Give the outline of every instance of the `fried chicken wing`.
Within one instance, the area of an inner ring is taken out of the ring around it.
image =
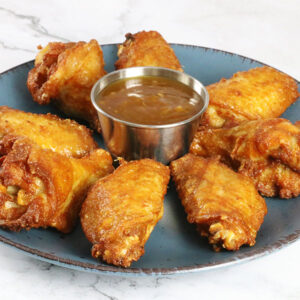
[[[255,238],[260,227],[267,212],[265,201],[257,192],[251,179],[243,175],[236,173],[216,159],[207,159],[190,154],[188,154],[170,164],[172,177],[175,182],[178,193],[187,214],[188,221],[197,225],[197,229],[202,236],[207,236],[210,244],[212,244],[216,252],[222,248],[229,250],[238,250],[242,245],[247,244],[251,246],[255,245]]]
[[[247,71],[235,73],[231,79],[222,79],[218,82],[210,85],[206,87],[209,94],[210,100],[209,106],[204,114],[201,124],[207,126],[214,128],[229,127],[240,124],[245,121],[259,119],[274,118],[280,116],[290,105],[296,101],[299,95],[296,82],[293,78],[270,67],[259,67]]]
[[[300,193],[300,128],[294,125],[286,119],[271,119],[250,121],[229,129],[215,129],[201,130],[197,132],[190,148],[190,152],[197,155],[207,157],[219,155],[223,161],[239,172],[252,178],[259,192],[264,195],[270,197],[278,195],[282,198],[289,198],[298,196]]]
[[[108,263],[119,266],[128,267],[134,261],[138,260],[144,253],[144,246],[156,224],[161,218],[163,214],[163,200],[166,193],[169,180],[169,168],[151,159],[138,160],[123,164],[115,170],[113,174],[99,180],[89,192],[87,197],[83,204],[81,212],[81,223],[86,236],[91,243],[93,243],[92,254],[95,258],[101,258]]]
[[[74,157],[78,158],[83,156],[96,149],[97,145],[92,137],[90,130],[74,121],[67,119],[61,119],[55,115],[47,114],[48,115],[30,113],[11,108],[4,106],[0,107],[0,141],[3,136],[8,134],[16,136],[25,136],[44,149],[50,149],[56,152],[70,157]]]
[[[108,174],[113,171],[112,163],[112,159],[109,153],[101,149],[97,149],[80,159],[67,157],[48,149],[43,149],[25,137],[18,137],[10,135],[5,135],[1,141],[0,148],[0,226],[17,231],[23,228],[28,229],[42,227],[53,227],[65,233],[70,232],[74,226],[87,190],[97,179]]]
[[[60,43],[58,42],[50,43],[38,53],[35,62],[35,66],[28,74],[27,86],[34,100],[40,104],[47,104],[52,100],[59,109],[69,116],[85,120],[89,122],[90,126],[100,132],[100,125],[96,111],[91,103],[90,96],[91,89],[95,82],[105,74],[104,66],[104,62],[102,50],[96,40],[92,40],[88,43],[84,42],[72,43]]]
[[[163,67],[173,69],[179,71],[183,71],[181,67],[180,63],[175,55],[174,51],[158,32],[154,31],[143,31],[133,34],[129,33],[125,35],[126,39],[124,43],[119,46],[118,51],[118,59],[115,64],[116,69],[120,69],[125,68],[141,66],[148,66]]]

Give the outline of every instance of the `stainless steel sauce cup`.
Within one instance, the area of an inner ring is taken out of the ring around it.
[[[209,97],[206,89],[198,80],[184,73],[165,68],[153,67],[136,67],[119,70],[110,73],[98,80],[94,85],[91,92],[91,99],[94,106],[97,111],[105,144],[111,153],[116,156],[120,156],[128,160],[134,160],[144,158],[152,158],[165,164],[185,154],[188,150],[191,142],[196,131],[202,116],[208,105],[209,101]],[[140,76],[153,76],[164,77],[178,81],[190,87],[202,97],[204,106],[195,115],[185,120],[174,123],[162,125],[147,125],[134,123],[122,120],[115,117],[102,110],[97,101],[99,95],[102,90],[114,81],[127,78],[138,77]]]

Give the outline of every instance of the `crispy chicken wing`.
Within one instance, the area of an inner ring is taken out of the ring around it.
[[[219,155],[224,162],[239,172],[252,178],[258,190],[264,195],[270,197],[278,195],[282,198],[289,198],[298,196],[300,193],[300,128],[294,125],[287,120],[283,119],[268,119],[260,120],[250,121],[229,129],[215,129],[201,130],[197,132],[190,148],[190,152],[197,155],[207,157]]]
[[[183,71],[181,67],[180,63],[175,55],[174,51],[158,32],[154,31],[142,31],[134,34],[129,33],[125,35],[126,39],[124,43],[119,46],[118,51],[118,59],[115,64],[116,69],[120,69],[124,68],[142,66],[150,66],[163,67],[173,69],[179,71]]]
[[[7,135],[2,138],[0,145],[0,226],[13,230],[19,230],[23,228],[53,227],[65,233],[70,232],[74,226],[87,190],[97,179],[108,174],[113,171],[112,160],[109,153],[101,149],[97,149],[80,159],[67,157],[48,149],[43,149],[26,138]]]
[[[127,267],[134,261],[138,260],[144,253],[144,246],[156,224],[161,218],[163,214],[163,200],[167,190],[167,186],[169,179],[169,168],[151,159],[138,160],[123,164],[110,175],[98,181],[89,192],[87,197],[83,204],[81,212],[81,222],[84,232],[91,243],[93,243],[92,254],[95,258],[101,258],[108,263],[120,266]]]
[[[209,105],[203,117],[201,124],[207,126],[214,128],[229,127],[240,124],[245,121],[259,119],[274,118],[280,116],[292,103],[296,101],[299,95],[296,82],[293,78],[270,67],[259,67],[247,71],[235,73],[231,79],[222,79],[218,82],[207,86],[210,99]]]
[[[267,212],[265,201],[257,192],[253,183],[248,177],[234,172],[216,159],[207,159],[190,154],[188,154],[170,164],[172,177],[175,182],[178,193],[187,214],[188,221],[197,225],[197,229],[202,236],[207,236],[210,244],[212,244],[216,252],[222,248],[229,250],[238,250],[243,244],[254,245],[257,232],[259,229]]]
[[[88,43],[84,42],[72,43],[60,43],[58,42],[50,43],[38,53],[35,62],[35,66],[28,74],[27,86],[34,100],[40,104],[47,104],[53,100],[59,109],[61,109],[66,115],[77,118],[83,119],[89,122],[90,126],[100,132],[100,126],[96,111],[91,103],[90,96],[91,89],[95,82],[105,74],[104,66],[104,62],[102,50],[96,40],[92,40]]]
[[[74,121],[67,119],[61,119],[54,115],[48,114],[46,115],[29,113],[14,109],[4,106],[0,107],[0,141],[3,136],[8,134],[16,136],[25,136],[44,149],[50,149],[66,156],[79,158],[96,149],[97,145],[93,139],[90,130]]]

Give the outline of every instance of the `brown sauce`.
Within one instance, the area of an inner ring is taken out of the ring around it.
[[[195,92],[189,87],[181,83],[174,80],[162,77],[144,76],[118,80],[114,82],[101,91],[98,97],[97,102],[101,109],[110,115],[119,119],[130,122],[147,125],[157,125],[175,123],[188,119],[198,113],[204,105],[201,96]]]

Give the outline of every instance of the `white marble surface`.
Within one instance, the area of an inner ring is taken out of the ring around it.
[[[169,42],[193,44],[226,50],[254,58],[276,67],[300,80],[300,41],[299,37],[300,17],[300,0],[261,0],[250,1],[240,0],[209,1],[205,0],[142,1],[134,0],[118,1],[114,0],[106,1],[100,0],[70,1],[54,0],[50,1],[30,0],[24,1],[0,0],[0,72],[34,58],[37,44],[45,45],[49,41],[87,40],[94,37],[102,44],[122,41],[125,33],[152,29],[160,31]],[[300,241],[274,254],[241,265],[204,272],[183,275],[152,278],[106,276],[68,270],[32,259],[4,245],[0,244],[0,296],[4,299],[103,299],[200,299],[204,297],[210,299],[233,299],[237,298],[250,299],[300,299]]]

